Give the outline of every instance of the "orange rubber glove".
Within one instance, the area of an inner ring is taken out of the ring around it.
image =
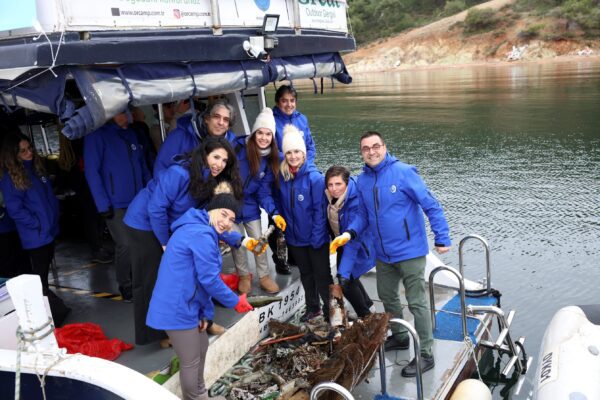
[[[248,303],[247,299],[247,295],[245,293],[241,295],[240,294],[239,299],[237,304],[234,308],[236,312],[240,313],[244,313],[253,310],[253,307]]]
[[[351,238],[351,237],[350,233],[346,232],[344,232],[344,233],[338,236],[331,242],[330,247],[330,254],[334,254],[336,253],[338,248],[346,244]]]

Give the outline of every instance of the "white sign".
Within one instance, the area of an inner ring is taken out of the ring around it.
[[[105,0],[101,1],[93,0],[61,0],[66,23],[70,27],[89,27],[122,29],[148,27],[154,28],[167,27],[208,27],[212,25],[212,17],[210,0]]]
[[[301,27],[305,28],[322,29],[347,32],[347,25],[346,14],[347,5],[345,0],[299,0],[300,17]]]
[[[277,294],[277,296],[282,298],[282,301],[273,303],[257,309],[259,313],[259,319],[260,335],[261,339],[268,336],[268,323],[272,318],[281,321],[288,321],[296,312],[300,310],[305,303],[305,294],[300,279],[297,279],[282,291]]]
[[[219,0],[219,10],[222,26],[262,27],[264,16],[266,14],[274,14],[279,15],[279,20],[278,27],[292,27],[290,22],[292,19],[288,13],[288,8],[285,0]]]

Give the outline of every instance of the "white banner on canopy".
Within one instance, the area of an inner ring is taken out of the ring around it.
[[[212,25],[212,17],[210,0],[105,0],[101,1],[93,0],[61,0],[66,23],[68,27],[97,27],[107,29],[126,29],[147,27],[151,28],[172,27],[208,27]]]
[[[288,10],[288,6],[286,0],[281,0],[275,1],[271,0],[219,0],[219,9],[222,26],[235,26],[262,27],[264,16],[266,14],[275,14],[279,15],[279,27],[291,27],[292,9]]]
[[[345,0],[298,0],[300,11],[300,20],[302,28],[321,29],[343,32],[348,33],[346,15],[347,4]]]

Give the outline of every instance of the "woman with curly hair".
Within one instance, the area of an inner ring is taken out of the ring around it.
[[[224,138],[208,138],[192,152],[180,157],[176,163],[164,170],[139,193],[128,208],[124,221],[128,228],[130,245],[132,253],[133,291],[136,339],[136,344],[145,344],[165,338],[164,332],[158,332],[146,326],[145,321],[150,299],[155,282],[161,258],[172,233],[170,226],[190,208],[203,208],[211,198],[214,190],[219,182],[226,181],[230,183],[233,189],[232,195],[239,201],[242,197],[242,189],[237,160],[229,142]],[[221,238],[239,246],[240,234]],[[216,325],[209,328],[209,333],[219,334],[224,331]]]
[[[35,150],[29,138],[21,133],[7,135],[4,140],[0,154],[0,161],[3,171],[0,186],[8,214],[14,221],[23,247],[28,253],[31,266],[31,273],[40,276],[44,294],[48,297],[55,324],[60,326],[70,310],[59,297],[49,290],[48,279],[49,266],[54,256],[54,242],[59,230],[59,214],[58,201],[55,196],[41,159]]]

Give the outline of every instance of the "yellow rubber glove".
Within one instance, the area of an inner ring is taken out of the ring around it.
[[[242,242],[242,246],[249,250],[255,254],[258,255],[262,254],[266,251],[268,247],[268,243],[260,244],[262,243],[258,240],[250,237],[245,237]]]
[[[279,215],[275,215],[272,217],[275,224],[281,231],[285,231],[287,225],[285,219]]]
[[[251,251],[255,251],[254,250],[259,243],[259,240],[249,237],[245,237],[242,241],[242,246]]]
[[[350,233],[346,232],[344,232],[344,233],[338,236],[331,242],[330,247],[330,254],[334,254],[336,253],[338,248],[346,244],[351,238],[351,237]]]

